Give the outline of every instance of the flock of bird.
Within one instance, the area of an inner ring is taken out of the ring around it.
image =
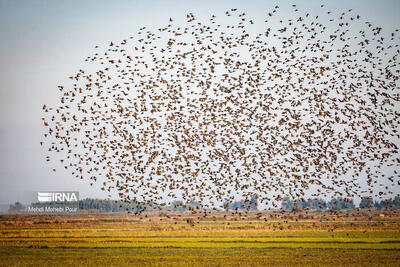
[[[266,20],[259,23],[236,9],[229,9],[220,20],[214,15],[205,22],[199,20],[191,13],[187,15],[184,23],[177,23],[171,18],[166,26],[153,31],[141,28],[137,34],[120,42],[110,42],[103,51],[96,45],[96,52],[85,60],[88,68],[73,75],[69,86],[59,86],[61,102],[54,107],[43,105],[45,131],[43,144],[49,154],[46,159],[70,171],[76,178],[85,179],[102,190],[117,193],[121,200],[168,205],[174,200],[197,201],[204,208],[226,208],[229,203],[242,198],[249,200],[255,196],[259,202],[276,207],[285,195],[297,199],[333,197],[351,198],[366,195],[380,198],[398,194],[400,157],[399,152],[400,137],[398,129],[400,115],[399,74],[399,30],[388,33],[361,18],[351,10],[335,15],[322,6],[319,15],[301,11],[293,4],[289,19],[279,15],[279,6],[265,12]]]

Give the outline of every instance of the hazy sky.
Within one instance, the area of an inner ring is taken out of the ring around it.
[[[76,180],[67,172],[52,173],[50,166],[45,161],[45,154],[39,143],[44,132],[41,119],[42,115],[41,107],[46,103],[59,104],[57,86],[66,82],[68,76],[77,72],[88,55],[93,53],[95,45],[103,45],[113,41],[121,40],[133,35],[142,26],[153,28],[165,25],[170,17],[182,21],[190,11],[200,18],[207,18],[212,14],[218,15],[231,8],[237,8],[252,17],[265,18],[266,14],[276,5],[285,6],[296,4],[302,10],[312,10],[323,4],[332,11],[352,9],[366,20],[389,31],[400,27],[400,1],[396,0],[379,1],[371,0],[345,1],[347,0],[329,1],[227,1],[223,0],[213,1],[151,1],[10,1],[0,0],[0,176],[0,203],[8,203],[18,200],[25,202],[32,200],[32,192],[48,190],[61,190],[80,191],[80,197],[106,197],[99,189],[90,187],[87,181]],[[279,11],[284,15],[285,9]]]

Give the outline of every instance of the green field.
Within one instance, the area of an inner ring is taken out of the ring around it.
[[[90,213],[74,215],[4,215],[0,217],[0,264],[4,266],[22,265],[53,266],[58,263],[71,266],[82,265],[88,266],[101,265],[221,265],[330,265],[334,266],[345,265],[400,266],[400,216],[394,212],[383,214],[376,213],[344,213],[333,215],[324,213],[304,214],[255,213],[241,216],[224,213],[216,213],[204,218],[187,213],[179,214],[159,214],[153,213],[137,217],[126,214],[108,214]]]

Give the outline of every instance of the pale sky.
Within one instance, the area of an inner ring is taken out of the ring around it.
[[[320,1],[311,0],[297,1],[227,1],[223,0],[183,1],[54,1],[8,1],[0,0],[0,142],[0,203],[8,203],[16,201],[28,202],[32,200],[32,192],[51,190],[80,191],[80,198],[91,197],[107,197],[99,189],[90,187],[88,181],[76,180],[67,171],[54,173],[45,161],[45,155],[39,143],[44,132],[41,121],[43,104],[48,103],[58,104],[57,86],[67,81],[68,76],[77,72],[87,56],[93,53],[95,45],[104,45],[112,41],[119,41],[133,35],[142,27],[154,28],[165,25],[170,17],[182,22],[187,13],[193,12],[199,18],[207,18],[213,14],[223,14],[227,9],[236,8],[247,13],[249,17],[265,18],[267,13],[276,5],[285,7],[295,4],[301,9],[313,11],[322,4],[333,11],[352,9],[364,19],[388,31],[400,27],[400,1],[396,0],[377,1],[373,0],[348,1],[344,0]],[[284,16],[285,9],[280,10]]]

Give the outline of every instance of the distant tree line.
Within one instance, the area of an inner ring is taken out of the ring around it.
[[[318,210],[334,210],[355,209],[356,207],[352,199],[342,198],[335,198],[327,202],[327,201],[318,198],[306,200],[302,200],[298,199],[294,200],[289,197],[284,197],[281,203],[281,209],[286,210],[294,211],[303,209]],[[363,209],[367,208],[386,209],[400,208],[400,197],[398,195],[393,199],[378,201],[374,201],[372,197],[362,197],[360,203],[358,207]]]
[[[301,200],[299,199],[293,200],[289,197],[286,197],[282,200],[281,207],[284,210],[290,210],[294,211],[306,208],[308,209],[315,210],[338,209],[336,210],[345,209],[354,209],[355,207],[352,199],[337,198],[333,199],[327,202],[327,201],[318,198],[306,200]]]
[[[121,212],[125,211],[140,212],[145,210],[149,211],[153,211],[156,206],[154,203],[145,204],[133,201],[127,202],[117,200],[105,199],[95,199],[88,198],[80,200],[75,205],[80,210],[97,210],[107,212]],[[51,207],[66,204],[62,202],[38,202],[36,203],[32,203],[31,206],[34,207],[49,206]]]
[[[142,211],[158,211],[162,210],[167,211],[184,211],[188,210],[201,209],[201,204],[193,200],[187,203],[180,201],[173,201],[170,206],[161,206],[154,203],[147,203],[145,204],[133,201],[129,202],[125,202],[117,200],[103,199],[93,199],[87,198],[78,201],[77,205],[80,210],[97,210],[107,212],[120,212],[129,211],[138,213]],[[352,199],[340,198],[335,198],[329,201],[317,198],[308,200],[292,199],[289,197],[284,197],[281,203],[281,209],[289,211],[296,211],[304,209],[315,210],[336,210],[355,209],[356,207]],[[375,201],[370,197],[362,197],[358,208],[394,209],[400,208],[400,196],[396,196],[395,198],[391,199]],[[224,209],[235,210],[258,210],[258,201],[257,197],[253,195],[248,199],[237,201],[230,203],[226,202],[224,205]],[[9,206],[8,212],[21,212],[26,210],[26,207],[19,202],[15,202]],[[31,206],[35,207],[39,207],[43,205],[50,206],[54,206],[63,203],[57,202],[49,202],[45,203],[32,203]]]
[[[378,209],[385,209],[400,208],[400,196],[397,196],[393,199],[387,200],[383,200],[379,202],[374,202],[374,207]]]
[[[181,211],[192,210],[201,209],[201,205],[199,202],[192,200],[187,203],[183,203],[185,202],[178,200],[180,201],[173,201],[171,205],[172,206],[167,207],[168,210],[175,211]]]
[[[197,208],[201,208],[199,202],[191,201],[188,203],[184,203],[181,201],[174,201],[170,206],[162,205],[155,203],[150,202],[142,203],[134,201],[127,202],[118,200],[104,199],[95,199],[88,198],[80,200],[76,204],[78,210],[97,210],[105,212],[123,212],[128,211],[138,213],[145,211],[183,211]],[[66,203],[60,202],[37,202],[30,205],[33,207],[40,207],[44,206],[51,207],[55,207]]]
[[[143,209],[149,208],[148,205],[144,205],[137,202],[131,201],[133,202],[124,202],[115,200],[105,199],[95,199],[85,198],[87,199],[79,200],[78,205],[79,210],[98,210],[106,212],[115,212],[128,211],[139,212],[145,210]]]
[[[258,200],[257,196],[253,195],[251,195],[249,200],[245,199],[238,201],[237,201],[230,203],[226,202],[224,205],[225,210],[226,209],[233,210],[258,210]]]

